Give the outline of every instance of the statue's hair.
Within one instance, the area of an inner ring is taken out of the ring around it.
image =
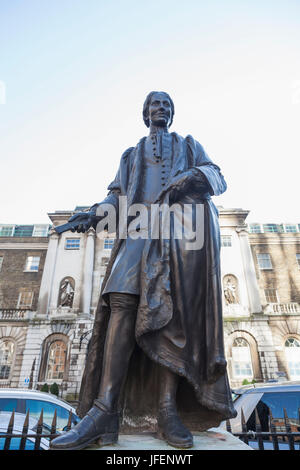
[[[143,119],[146,126],[148,127],[150,126],[149,113],[149,107],[153,94],[158,93],[163,93],[166,95],[170,102],[171,106],[171,118],[169,126],[170,127],[173,121],[173,118],[175,113],[174,104],[171,98],[168,94],[168,93],[160,91],[161,92],[155,91],[151,91],[147,96],[143,106]]]

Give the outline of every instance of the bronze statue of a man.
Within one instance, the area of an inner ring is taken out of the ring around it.
[[[222,294],[220,274],[220,239],[217,209],[210,198],[226,191],[226,184],[218,166],[212,162],[200,144],[189,135],[185,138],[168,131],[174,117],[174,103],[166,92],[151,92],[144,103],[143,118],[151,133],[141,139],[137,145],[126,150],[122,156],[116,178],[109,186],[108,196],[102,203],[93,205],[88,212],[76,214],[69,221],[75,231],[83,232],[100,222],[99,209],[103,204],[111,204],[118,212],[121,196],[126,196],[128,208],[137,203],[149,208],[156,204],[169,207],[172,203],[181,208],[189,208],[196,237],[201,230],[203,241],[196,249],[187,249],[186,239],[175,236],[174,220],[177,216],[172,212],[169,236],[144,237],[144,228],[140,226],[141,238],[130,237],[130,227],[126,239],[118,233],[102,287],[80,393],[78,413],[83,419],[71,430],[52,441],[51,449],[81,449],[96,441],[101,445],[116,443],[120,426],[128,431],[155,431],[171,445],[180,448],[190,448],[193,444],[192,430],[201,431],[220,424],[222,420],[236,417],[227,376],[224,352],[222,314]],[[200,227],[196,220],[199,208],[202,215]]]

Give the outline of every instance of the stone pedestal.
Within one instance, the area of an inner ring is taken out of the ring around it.
[[[194,446],[189,449],[183,449],[185,452],[203,450],[215,451],[216,450],[253,450],[251,448],[236,437],[226,431],[215,428],[211,428],[210,430],[203,432],[193,432],[194,442]],[[123,450],[129,451],[140,450],[157,450],[162,452],[177,451],[175,450],[181,451],[181,449],[177,449],[169,445],[164,441],[156,438],[154,434],[144,434],[143,433],[136,435],[124,434],[120,434],[118,443],[112,446],[112,445],[100,447],[96,444],[89,446],[87,450],[108,450],[112,452],[117,452]]]

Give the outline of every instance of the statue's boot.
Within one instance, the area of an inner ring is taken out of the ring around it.
[[[176,400],[176,394],[178,385],[179,377],[168,369],[162,368],[160,391],[158,418],[158,437],[167,441],[172,446],[180,448],[188,448],[193,446],[193,437],[189,430],[184,426],[177,413]]]
[[[135,344],[135,322],[139,296],[128,294],[111,293],[110,296],[110,302],[111,314],[108,326],[104,350],[102,375],[98,398],[94,401],[94,405],[79,423],[66,433],[54,439],[51,443],[50,448],[56,450],[72,450],[81,449],[96,441],[101,446],[109,444],[114,444],[118,439],[119,424],[118,401],[122,384],[127,372],[129,363]]]

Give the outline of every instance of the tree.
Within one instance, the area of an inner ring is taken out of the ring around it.
[[[57,383],[55,381],[50,387],[50,393],[55,395],[58,396],[59,396],[59,388]]]

